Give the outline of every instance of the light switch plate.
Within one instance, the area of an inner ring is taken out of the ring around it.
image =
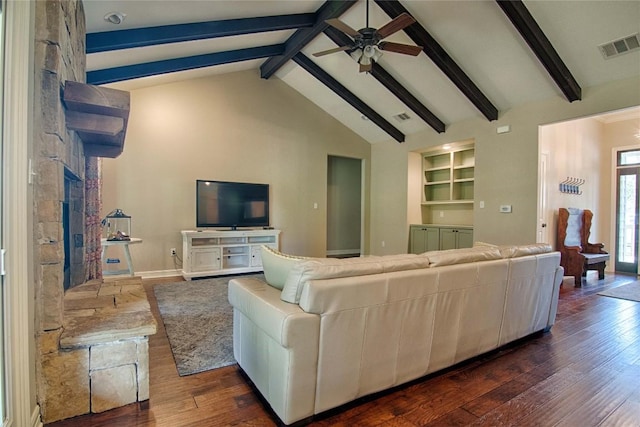
[[[500,205],[500,212],[503,213],[511,213],[512,211],[512,206],[510,205]]]

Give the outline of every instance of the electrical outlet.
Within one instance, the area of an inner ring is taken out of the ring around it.
[[[170,256],[175,257],[177,255],[176,248],[171,248],[170,251]]]

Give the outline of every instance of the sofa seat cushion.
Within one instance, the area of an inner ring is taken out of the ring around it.
[[[318,258],[308,259],[298,263],[292,267],[284,285],[281,296],[282,300],[293,303],[299,303],[303,288],[310,280],[338,278],[369,275],[395,271],[410,270],[429,267],[429,257],[413,254],[399,254],[401,255],[373,256],[340,259],[334,258]]]
[[[472,248],[456,249],[436,251],[427,252],[422,255],[429,258],[430,262],[430,267],[435,267],[447,265],[463,264],[472,262],[494,260],[501,259],[502,256],[498,247],[488,246],[476,246]]]
[[[261,252],[262,264],[266,281],[270,285],[278,289],[282,290],[286,281],[288,275],[292,267],[298,263],[309,258],[298,256],[288,255],[280,252],[264,244],[261,248]]]

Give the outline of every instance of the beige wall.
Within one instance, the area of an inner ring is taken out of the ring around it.
[[[523,105],[500,113],[500,119],[491,123],[482,118],[450,124],[444,134],[427,131],[409,136],[403,145],[391,141],[372,145],[371,209],[371,254],[407,252],[409,213],[407,194],[409,170],[409,153],[444,144],[474,138],[476,145],[475,182],[474,239],[499,244],[536,242],[537,207],[538,126],[633,106],[640,105],[640,76],[629,79],[591,88],[583,88],[583,101],[570,103],[560,97]],[[501,204],[511,204],[513,209],[512,214],[503,214],[498,211]],[[511,125],[511,132],[498,135],[495,128],[504,125]],[[485,202],[485,208],[480,210],[477,203],[481,200]],[[412,172],[417,169],[412,161]]]
[[[611,259],[615,257],[615,180],[611,178],[615,172],[615,148],[640,147],[640,120],[636,118],[612,122],[608,122],[606,117],[589,117],[540,127],[540,153],[547,153],[549,164],[545,179],[548,190],[546,218],[549,224],[547,241],[555,245],[557,225],[557,212],[560,207],[573,207],[592,210],[594,214],[590,238],[590,243],[603,243],[605,250],[612,254]],[[582,194],[576,195],[561,193],[558,188],[559,183],[568,176],[586,179],[585,184],[581,186]],[[613,270],[613,261],[607,266],[607,270]]]
[[[602,242],[609,246],[603,239],[607,233],[602,227],[604,224],[599,202],[603,195],[600,190],[600,182],[607,174],[609,168],[605,168],[607,161],[601,157],[601,146],[603,139],[603,124],[594,118],[587,118],[540,127],[540,154],[546,154],[548,161],[547,170],[545,178],[547,198],[545,217],[548,224],[547,231],[547,238],[541,239],[555,246],[557,223],[557,212],[560,207],[568,207],[584,209],[590,209],[594,215],[591,230],[591,242]],[[582,194],[572,194],[559,191],[559,183],[565,181],[568,177],[584,179],[585,183],[580,188]]]
[[[143,239],[143,244],[131,246],[136,272],[155,272],[175,269],[168,250],[174,246],[182,257],[181,230],[195,229],[195,180],[202,179],[270,183],[271,201],[271,226],[282,230],[281,249],[286,252],[311,256],[324,256],[326,248],[327,157],[331,155],[365,159],[365,177],[369,176],[370,145],[278,79],[264,80],[259,77],[257,70],[253,70],[135,90],[131,92],[131,112],[123,154],[116,159],[103,159],[103,215],[118,207],[132,217],[132,235]],[[363,191],[368,195],[368,184]],[[368,201],[364,212],[369,212]]]

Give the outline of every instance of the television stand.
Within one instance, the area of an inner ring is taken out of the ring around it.
[[[263,271],[261,257],[261,246],[266,245],[277,250],[279,249],[279,238],[280,230],[270,229],[264,229],[252,230],[215,230],[205,231],[185,230],[181,231],[183,238],[183,264],[182,275],[186,281],[198,277],[237,274]]]

